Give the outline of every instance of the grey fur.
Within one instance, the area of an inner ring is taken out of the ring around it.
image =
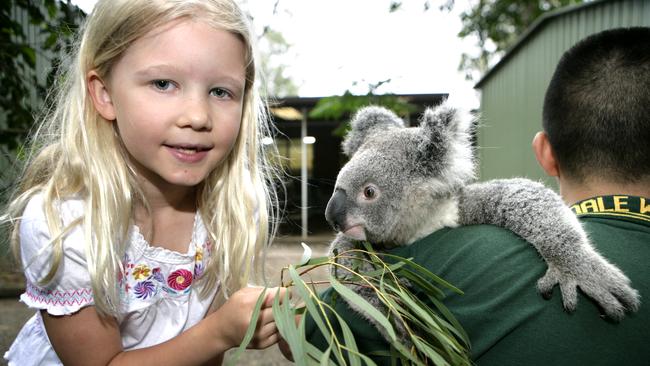
[[[330,249],[340,251],[353,248],[359,240],[367,240],[379,249],[399,245],[407,245],[441,228],[461,225],[492,224],[509,229],[532,244],[549,266],[547,272],[538,282],[538,290],[544,295],[549,293],[556,284],[560,285],[564,307],[571,312],[577,305],[577,287],[596,301],[610,318],[618,320],[624,317],[626,311],[637,311],[639,304],[639,295],[630,285],[629,279],[616,267],[608,262],[594,250],[578,220],[555,192],[536,182],[523,178],[471,183],[475,178],[475,165],[470,139],[471,119],[464,119],[454,108],[444,105],[426,111],[419,127],[406,128],[395,114],[381,107],[367,107],[357,113],[352,122],[352,129],[343,143],[343,151],[351,158],[338,175],[334,193],[326,209],[326,218],[339,232]],[[384,307],[378,299],[353,287],[378,308]],[[369,186],[376,195],[368,199],[363,193]]]

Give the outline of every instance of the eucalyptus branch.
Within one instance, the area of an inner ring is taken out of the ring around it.
[[[282,286],[294,288],[295,299],[290,302],[288,297],[283,301],[276,300],[273,305],[273,314],[280,333],[289,346],[297,365],[349,365],[353,366],[376,365],[370,356],[389,357],[404,364],[423,365],[470,365],[467,336],[458,322],[442,303],[445,294],[438,286],[463,294],[460,290],[414,262],[410,259],[375,251],[368,243],[363,243],[364,248],[355,248],[336,253],[329,257],[307,258],[301,264],[285,266],[280,272],[280,282]],[[390,350],[367,355],[360,351],[353,333],[342,314],[337,313],[334,297],[340,297],[374,323],[390,344]],[[305,332],[306,317],[311,318],[329,345],[327,349],[321,350],[310,343]],[[307,281],[303,278],[315,269],[324,266],[331,268],[328,280]],[[319,297],[316,285],[331,285],[332,304]],[[376,308],[355,290],[364,289],[363,296],[371,294],[383,305]],[[296,325],[295,316],[302,314],[300,322]],[[253,321],[248,330],[255,331]],[[285,270],[289,278],[285,279]]]

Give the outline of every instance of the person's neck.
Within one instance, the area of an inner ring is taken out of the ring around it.
[[[619,195],[624,195],[646,197],[650,197],[650,178],[633,183],[622,183],[592,179],[588,179],[583,182],[576,182],[572,180],[564,179],[559,179],[560,193],[564,201],[570,205],[583,200],[596,196]]]
[[[139,183],[148,205],[147,207],[142,201],[134,206],[134,221],[141,234],[150,245],[164,248],[181,253],[185,253],[191,240],[197,205],[196,200],[197,188],[163,184],[156,185],[146,179]]]
[[[196,201],[197,187],[187,187],[165,184],[156,184],[150,180],[142,179],[140,182],[140,187],[152,213],[159,211],[165,211],[169,210],[185,212],[194,212],[196,209]]]

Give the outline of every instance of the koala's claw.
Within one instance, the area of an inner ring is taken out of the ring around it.
[[[571,313],[576,309],[578,300],[577,295],[578,286],[586,295],[595,300],[609,318],[619,321],[625,317],[625,312],[636,312],[640,304],[638,292],[630,286],[630,281],[619,269],[598,257],[593,257],[589,260],[572,266],[564,265],[569,269],[563,271],[556,265],[549,263],[547,273],[537,281],[538,292],[546,299],[550,298],[554,286],[559,283],[564,308]]]
[[[570,312],[574,311],[577,305],[577,283],[570,274],[562,274],[554,265],[549,264],[548,270],[544,276],[538,280],[537,285],[538,290],[545,299],[550,299],[552,296],[553,289],[555,285],[559,285],[562,297],[563,304],[565,309]]]

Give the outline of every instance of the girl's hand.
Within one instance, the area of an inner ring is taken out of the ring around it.
[[[248,328],[258,299],[264,289],[260,287],[248,287],[240,290],[231,295],[227,302],[214,313],[210,316],[214,322],[215,336],[222,341],[227,350],[228,349],[239,346],[242,342]],[[269,288],[266,292],[265,299],[262,305],[254,334],[247,348],[258,349],[264,349],[278,342],[280,338],[272,313],[272,305],[278,289],[276,288]],[[278,294],[282,298],[286,292],[286,288],[281,288]]]
[[[51,316],[45,311],[41,312],[48,337],[61,361],[67,365],[120,365],[125,364],[166,366],[201,365],[209,362],[218,364],[226,350],[241,345],[250,322],[257,301],[264,288],[248,287],[235,292],[224,305],[191,328],[177,336],[163,343],[149,347],[125,352],[122,348],[119,325],[114,318],[101,318],[95,310],[94,306],[88,306],[71,315],[63,316]],[[263,349],[277,343],[280,337],[272,315],[272,304],[278,288],[271,288],[267,290],[253,338],[248,348]],[[279,295],[284,297],[286,289],[281,287]]]

